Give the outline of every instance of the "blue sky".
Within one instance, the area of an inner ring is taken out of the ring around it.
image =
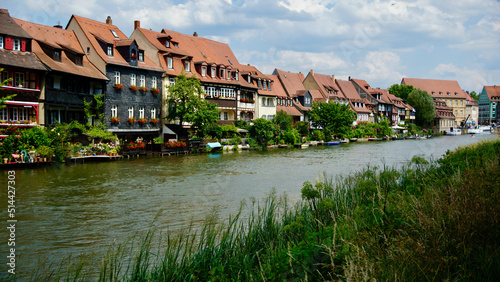
[[[479,92],[484,85],[500,85],[500,2],[496,0],[440,0],[376,1],[362,0],[336,1],[322,0],[201,0],[178,1],[174,0],[112,0],[108,1],[92,0],[33,0],[15,1],[1,0],[0,7],[8,9],[11,16],[46,25],[66,25],[73,14],[104,22],[109,14],[115,23],[127,36],[133,32],[133,20],[141,20],[141,27],[159,31],[163,28],[189,34],[196,31],[200,36],[227,43],[242,64],[251,64],[269,75],[275,68],[307,74],[312,68],[317,73],[333,75],[341,79],[352,77],[366,80],[373,87],[386,88],[395,83],[400,83],[403,77],[457,80],[463,89]]]

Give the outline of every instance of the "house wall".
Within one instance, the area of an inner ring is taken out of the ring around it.
[[[74,18],[71,18],[70,22],[68,23],[67,30],[73,30],[83,50],[87,56],[90,62],[100,70],[103,74],[106,73],[106,64],[102,58],[98,54],[83,31]],[[89,50],[89,52],[86,51]]]
[[[264,96],[259,95],[257,101],[256,106],[257,110],[257,114],[256,118],[264,118],[269,120],[273,118],[276,114],[276,97]]]

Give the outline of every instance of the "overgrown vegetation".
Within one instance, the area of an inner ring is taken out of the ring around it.
[[[262,203],[252,202],[248,216],[242,216],[242,211],[222,223],[213,215],[207,218],[202,229],[197,232],[191,229],[181,232],[176,236],[148,232],[141,243],[114,245],[100,263],[98,276],[100,281],[174,281],[195,280],[208,281],[231,280],[267,280],[271,281],[294,280],[322,281],[327,280],[462,280],[495,281],[500,275],[500,192],[499,187],[500,141],[495,140],[475,144],[447,154],[435,163],[417,156],[403,169],[369,167],[352,175],[334,181],[325,177],[316,183],[305,182],[301,191],[303,200],[291,208],[286,199],[272,194]],[[31,278],[36,281],[49,280],[72,280],[91,277],[90,271],[97,266],[82,261],[62,266],[58,271],[41,269]]]

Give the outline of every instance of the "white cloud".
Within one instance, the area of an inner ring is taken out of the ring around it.
[[[461,68],[451,63],[448,64],[440,64],[436,66],[433,72],[438,75],[445,79],[456,80],[460,85],[463,89],[477,92],[481,90],[483,86],[488,85],[494,85],[499,83],[498,78],[500,74],[500,70],[489,71],[474,69],[470,69],[466,67]]]
[[[394,52],[386,51],[381,51],[377,52],[368,52],[364,59],[360,60],[357,64],[357,68],[355,71],[357,77],[361,77],[368,81],[373,81],[377,84],[384,84],[382,87],[389,86],[394,83],[401,79],[404,76],[400,72],[403,68],[400,61],[400,56]]]

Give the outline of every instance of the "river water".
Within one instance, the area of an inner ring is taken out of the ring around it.
[[[456,136],[446,136],[424,140],[409,140],[344,144],[339,146],[322,146],[305,149],[278,149],[265,152],[251,151],[164,157],[146,157],[127,159],[106,163],[93,163],[78,165],[61,165],[43,168],[16,171],[16,229],[15,233],[17,264],[24,271],[32,271],[40,259],[57,260],[63,257],[96,252],[96,266],[105,247],[114,241],[123,242],[136,232],[149,229],[153,221],[160,230],[176,231],[192,222],[196,225],[201,223],[207,214],[215,208],[219,209],[223,217],[237,212],[241,202],[251,199],[263,199],[274,189],[278,195],[287,194],[291,200],[300,199],[300,190],[304,181],[313,181],[325,172],[329,176],[345,175],[359,170],[367,166],[400,166],[406,163],[415,155],[423,155],[427,158],[439,159],[446,151],[484,139],[497,138],[497,134],[480,134],[472,138],[468,135]],[[7,219],[7,171],[1,171],[0,176],[0,208],[4,221],[0,234],[4,240],[0,241],[0,273],[7,273],[7,256],[10,248],[7,244],[9,236]],[[160,210],[160,215],[154,220]]]

